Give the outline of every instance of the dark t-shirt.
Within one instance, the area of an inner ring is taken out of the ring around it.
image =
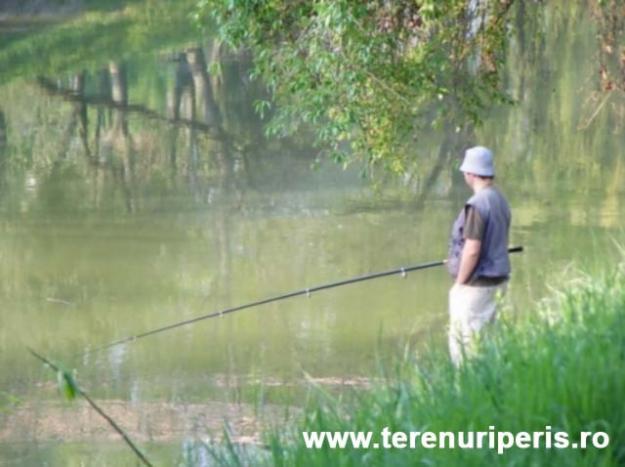
[[[467,206],[467,210],[465,218],[465,222],[463,231],[465,239],[482,240],[484,235],[485,227],[485,223],[477,209],[472,206]],[[468,285],[477,286],[494,286],[502,283],[508,278],[504,277],[476,277],[469,280]]]
[[[469,239],[482,240],[484,233],[485,227],[484,222],[482,218],[477,209],[472,206],[468,206],[463,230],[465,239]]]

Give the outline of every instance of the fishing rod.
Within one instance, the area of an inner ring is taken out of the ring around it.
[[[227,308],[189,319],[167,325],[135,335],[126,337],[92,349],[89,349],[81,354],[82,356],[100,351],[126,343],[201,321],[222,316],[242,310],[302,295],[310,296],[312,293],[351,284],[379,278],[399,274],[404,277],[410,272],[427,269],[446,264],[446,260],[439,260],[401,268],[358,276],[351,278],[308,288],[302,289],[244,304]],[[515,253],[524,251],[522,245],[508,248],[508,253]]]

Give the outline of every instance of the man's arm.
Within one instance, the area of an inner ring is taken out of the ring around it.
[[[468,282],[479,260],[481,247],[481,240],[466,238],[461,257],[459,271],[456,280],[456,284],[464,284]]]

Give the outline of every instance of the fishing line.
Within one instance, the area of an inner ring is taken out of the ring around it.
[[[309,297],[312,293],[320,291],[365,281],[398,274],[404,277],[410,272],[427,269],[443,265],[447,262],[444,260],[440,260],[407,267],[401,267],[396,269],[363,275],[330,283],[294,291],[283,294],[236,306],[231,307],[167,325],[151,330],[131,336],[126,337],[86,351],[80,354],[82,356],[98,352],[113,347],[167,331],[208,319],[222,317],[227,314],[258,306],[291,298],[298,296],[305,295]],[[523,252],[523,246],[510,247],[507,252],[512,253]]]

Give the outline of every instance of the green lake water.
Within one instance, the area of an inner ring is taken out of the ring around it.
[[[281,407],[300,405],[310,377],[337,390],[375,374],[378,360],[400,353],[405,345],[445,347],[446,295],[451,282],[442,268],[337,288],[209,320],[88,355],[79,355],[91,347],[212,311],[357,275],[444,258],[451,222],[469,194],[457,169],[463,144],[481,143],[495,149],[499,185],[509,198],[513,214],[511,243],[525,245],[525,253],[514,256],[509,300],[515,313],[531,312],[534,303],[581,266],[594,271],[621,261],[617,245],[625,242],[622,227],[625,166],[622,150],[625,104],[621,92],[599,92],[598,31],[585,2],[551,2],[543,11],[531,6],[517,25],[509,51],[507,87],[517,104],[491,111],[475,135],[449,153],[439,154],[445,134],[415,143],[421,161],[418,172],[373,183],[362,178],[358,166],[344,170],[330,161],[318,160],[306,134],[280,141],[263,137],[262,121],[253,113],[254,100],[263,96],[262,86],[247,79],[247,60],[225,52],[219,58],[210,40],[195,32],[184,16],[161,25],[157,10],[149,21],[134,17],[110,19],[105,12],[95,13],[77,34],[56,25],[10,35],[0,49],[0,319],[0,463],[16,465],[133,465],[133,455],[108,435],[92,440],[51,430],[43,421],[51,404],[62,404],[51,374],[26,352],[27,345],[77,370],[80,384],[97,400],[136,404],[264,403]],[[184,432],[150,440],[149,409],[138,410],[142,445],[163,466],[179,462],[188,441]],[[94,30],[114,38],[91,43],[91,54],[79,43]],[[211,416],[221,421],[230,414],[218,404]],[[221,64],[221,80],[209,74],[216,60]]]

